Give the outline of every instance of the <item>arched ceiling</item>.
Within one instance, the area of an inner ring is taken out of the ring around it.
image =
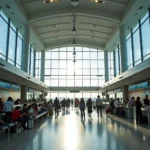
[[[76,41],[77,45],[83,45],[95,47],[102,49],[104,49],[107,43],[112,36],[116,31],[121,23],[123,15],[128,5],[130,0],[105,0],[105,4],[99,3],[93,3],[88,0],[79,0],[79,4],[76,8],[76,31],[77,29],[76,37]],[[73,20],[71,0],[61,0],[55,3],[49,3],[45,4],[43,1],[45,0],[20,0],[27,15],[28,20],[32,28],[38,37],[43,43],[45,49],[49,49],[54,47],[68,45],[72,44],[73,38],[72,30],[73,26]]]

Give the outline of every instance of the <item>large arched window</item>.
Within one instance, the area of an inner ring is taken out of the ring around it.
[[[105,76],[104,65],[104,52],[100,50],[91,48],[83,47],[76,47],[76,62],[74,66],[73,59],[73,47],[63,47],[61,48],[53,49],[46,51],[45,56],[45,82],[48,86],[57,87],[93,87],[102,86],[104,83]]]

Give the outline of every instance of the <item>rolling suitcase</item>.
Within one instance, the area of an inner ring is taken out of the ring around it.
[[[31,119],[27,121],[27,128],[30,129],[34,127],[34,121],[35,120]]]

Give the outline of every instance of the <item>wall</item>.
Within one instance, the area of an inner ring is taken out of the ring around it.
[[[129,91],[129,100],[131,97],[135,97],[135,98],[139,96],[140,97],[141,97],[142,102],[145,97],[145,95],[149,95],[149,99],[150,97],[150,88],[146,88],[148,89],[142,89],[133,91]]]
[[[9,96],[13,98],[15,100],[19,98],[20,100],[20,91],[16,91],[8,90],[0,89],[0,97],[2,98],[3,102],[5,102]]]

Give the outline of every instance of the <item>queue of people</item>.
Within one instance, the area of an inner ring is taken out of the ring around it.
[[[145,97],[143,101],[143,104],[142,104],[140,96],[139,98],[138,96],[135,100],[135,97],[133,97],[130,99],[128,99],[127,104],[128,107],[130,108],[134,107],[132,108],[135,108],[136,118],[136,123],[140,123],[145,122],[143,118],[144,118],[142,112],[142,107],[144,111],[150,111],[150,101],[147,94],[146,96],[145,94]],[[111,114],[114,114],[115,111],[116,115],[119,115],[121,112],[120,113],[121,109],[122,104],[123,105],[120,101],[118,97],[116,100],[113,100],[111,97],[110,102],[110,110]]]

